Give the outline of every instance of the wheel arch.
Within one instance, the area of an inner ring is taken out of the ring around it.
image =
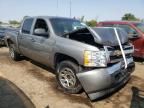
[[[60,53],[56,53],[54,57],[54,68],[56,69],[59,63],[65,60],[68,60],[73,62],[77,64],[78,65],[80,65],[78,61],[74,58],[65,54]]]
[[[14,43],[11,39],[7,39],[6,41],[8,48],[10,44],[14,44]]]

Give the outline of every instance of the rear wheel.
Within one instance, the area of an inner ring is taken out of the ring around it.
[[[10,44],[9,47],[9,54],[11,59],[16,61],[20,59],[20,54],[19,54],[15,51],[14,44]]]
[[[79,93],[82,89],[82,87],[79,81],[76,76],[77,71],[78,73],[78,68],[77,64],[74,63],[70,61],[64,61],[60,63],[57,69],[57,73],[56,76],[59,86],[65,91],[63,92],[71,93],[76,94],[74,93]]]

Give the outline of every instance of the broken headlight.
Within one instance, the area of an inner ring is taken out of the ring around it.
[[[107,65],[107,59],[105,51],[85,51],[84,54],[84,66],[91,67],[106,67]]]

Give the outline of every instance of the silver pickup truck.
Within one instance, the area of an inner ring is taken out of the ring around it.
[[[68,18],[56,17],[41,16],[39,17],[26,17],[22,22],[20,30],[17,32],[10,32],[6,34],[5,42],[9,48],[10,57],[14,60],[18,60],[21,56],[25,56],[33,60],[50,67],[55,70],[56,78],[59,85],[63,90],[64,92],[71,93],[79,93],[83,89],[91,100],[97,99],[108,94],[109,93],[113,92],[119,88],[126,83],[129,79],[131,74],[134,70],[135,65],[133,61],[132,54],[134,49],[132,45],[128,42],[127,35],[122,29],[118,28],[105,27],[103,28],[92,28],[85,26],[80,21],[73,19]]]

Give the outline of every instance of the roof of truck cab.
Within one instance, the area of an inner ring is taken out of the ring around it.
[[[140,23],[140,21],[103,21],[98,23],[109,24],[133,24]]]
[[[57,18],[64,19],[73,19],[76,20],[73,18],[66,17],[54,16],[31,16],[33,17],[29,16],[24,17],[27,18],[38,18],[51,19]]]

